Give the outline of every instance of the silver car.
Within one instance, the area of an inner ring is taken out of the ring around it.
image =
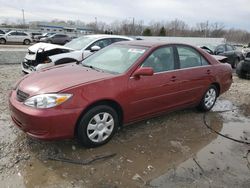
[[[0,37],[0,44],[13,43],[22,43],[26,45],[29,45],[31,43],[32,39],[30,35],[28,33],[19,31],[11,31],[1,36]]]

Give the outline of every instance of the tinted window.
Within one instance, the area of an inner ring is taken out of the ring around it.
[[[230,45],[227,45],[227,51],[233,51],[234,49],[234,47]]]
[[[112,42],[114,42],[127,41],[128,41],[128,39],[118,38],[114,38],[113,37]]]
[[[5,32],[1,30],[0,29],[0,34],[5,34]]]
[[[27,36],[27,34],[22,32],[17,32],[15,33],[19,36]]]
[[[59,35],[54,35],[55,39],[56,38],[66,37],[66,35],[57,34]]]
[[[177,47],[179,58],[180,64],[180,68],[184,68],[195,67],[204,65],[208,65],[209,64],[195,49],[188,47],[182,46],[184,47],[178,46],[180,47]]]
[[[98,47],[103,48],[111,44],[112,44],[112,40],[110,39],[102,39],[100,40],[99,40],[93,43],[90,47],[91,48],[93,46],[100,46]]]
[[[14,36],[18,35],[17,34],[17,32],[12,32],[10,33],[9,34],[9,35]]]
[[[217,46],[215,51],[218,52],[225,52],[226,50],[225,49],[225,45],[221,45]]]
[[[174,57],[173,48],[171,47],[164,47],[156,50],[145,60],[142,66],[145,67],[152,67],[155,73],[156,72],[160,72],[172,70],[174,69]]]

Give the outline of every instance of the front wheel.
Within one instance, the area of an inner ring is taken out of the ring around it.
[[[104,105],[100,105],[93,108],[86,112],[81,118],[77,128],[77,137],[79,141],[83,146],[88,147],[95,147],[100,146],[106,143],[111,139],[118,128],[119,120],[117,113],[114,109],[108,106]]]
[[[204,111],[208,111],[211,110],[215,103],[218,95],[218,90],[216,86],[212,85],[211,85],[205,93],[198,107],[198,109],[204,112]]]

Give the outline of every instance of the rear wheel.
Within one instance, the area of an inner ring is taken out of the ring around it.
[[[6,44],[6,40],[3,38],[0,39],[0,44]]]
[[[26,45],[28,45],[32,42],[30,40],[26,39],[25,39],[23,43]]]
[[[218,90],[216,86],[212,85],[211,85],[205,93],[198,107],[199,109],[199,110],[203,111],[207,111],[211,110],[215,103],[218,95]]]
[[[77,130],[77,137],[79,141],[83,146],[88,147],[95,147],[100,146],[108,142],[113,136],[117,130],[119,122],[119,119],[116,111],[112,108],[108,106],[104,105],[100,105],[92,108],[88,112],[83,115],[78,125]]]

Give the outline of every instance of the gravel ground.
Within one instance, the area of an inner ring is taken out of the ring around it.
[[[27,52],[27,50],[29,46],[23,45],[0,45],[0,64],[20,64],[24,58],[24,57]]]

